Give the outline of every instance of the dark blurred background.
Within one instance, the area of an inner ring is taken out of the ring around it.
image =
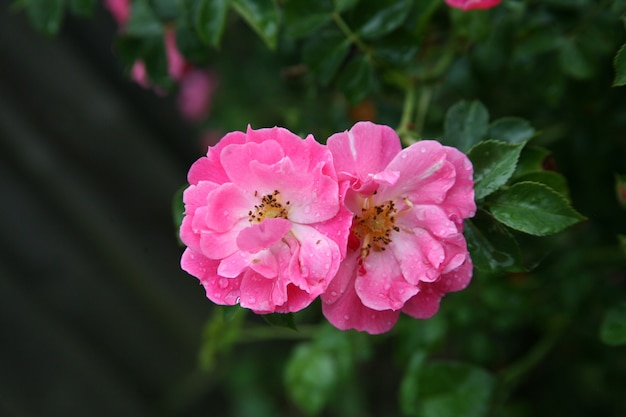
[[[0,0],[0,332],[0,416],[145,416],[176,413],[185,408],[184,387],[194,380],[201,329],[210,307],[197,280],[178,269],[180,253],[171,212],[172,195],[186,182],[187,166],[201,154],[196,132],[181,120],[172,97],[160,97],[132,83],[123,74],[111,47],[117,27],[101,7],[93,20],[78,20],[68,17],[58,38],[48,39],[35,31],[23,13],[10,9],[10,0]]]

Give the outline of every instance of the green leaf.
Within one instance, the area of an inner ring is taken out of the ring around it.
[[[539,171],[535,172],[531,172],[515,178],[515,182],[534,182],[541,183],[549,187],[564,197],[569,201],[570,199],[570,194],[566,178],[560,173],[553,171]]]
[[[471,220],[466,220],[465,225],[464,234],[467,240],[468,249],[475,267],[479,270],[487,272],[497,272],[501,271],[516,272],[520,272],[524,270],[522,266],[520,249],[517,242],[511,234],[502,226],[485,216],[477,217]]]
[[[611,308],[606,313],[600,329],[600,338],[606,344],[614,346],[626,344],[626,301],[620,304]]]
[[[550,156],[551,155],[550,151],[544,148],[535,146],[526,146],[522,151],[513,177],[517,178],[532,172],[540,172],[544,171],[544,165]]]
[[[252,27],[271,50],[275,50],[277,43],[279,28],[279,16],[277,7],[274,0],[230,0],[231,4],[237,13],[246,20],[248,24]]]
[[[72,12],[76,15],[80,17],[92,17],[94,13],[97,4],[97,0],[69,0],[69,7]]]
[[[470,102],[462,100],[451,107],[446,114],[444,124],[444,137],[441,142],[446,145],[455,147],[464,152],[466,152],[474,145],[484,138],[488,130],[488,125],[489,115],[487,110],[481,102],[477,101]]]
[[[414,0],[362,0],[359,6],[358,13],[359,24],[356,27],[356,31],[363,39],[376,39],[398,28],[404,22],[408,15]]]
[[[562,43],[559,56],[561,68],[564,73],[576,79],[585,79],[589,78],[593,75],[594,69],[588,59],[583,53],[578,45],[572,39],[565,39]]]
[[[225,24],[228,12],[229,0],[198,0],[195,11],[193,15],[194,21],[194,25],[200,38],[205,42],[215,47],[219,46],[224,32]]]
[[[387,64],[398,67],[403,67],[410,63],[418,51],[418,46],[419,42],[410,31],[398,30],[374,43],[373,46],[375,58]]]
[[[424,417],[442,417],[446,416],[463,417],[482,417],[488,415],[495,386],[495,378],[488,372],[480,368],[469,364],[450,362],[434,362],[408,369],[408,374],[403,382],[401,397],[402,408],[406,415]]]
[[[489,126],[487,136],[488,138],[502,141],[513,144],[522,143],[531,139],[535,135],[535,130],[526,119],[515,117],[503,117],[492,122]]]
[[[419,391],[420,376],[420,372],[427,356],[426,351],[416,350],[411,357],[406,368],[406,370],[400,386],[399,397],[401,409],[404,415],[416,416],[419,412],[419,408],[417,403],[415,400],[415,394]]]
[[[469,150],[468,155],[474,166],[475,196],[477,200],[489,195],[506,183],[515,170],[520,153],[524,145],[523,143],[515,144],[511,145],[506,143],[492,140],[488,140],[479,143]]]
[[[617,235],[620,248],[623,254],[626,256],[626,235]]]
[[[569,206],[566,200],[554,190],[540,183],[528,182],[520,182],[501,192],[490,204],[491,213],[497,220],[514,229],[533,235],[541,236],[556,233],[584,219],[582,215]]]
[[[268,324],[279,327],[286,327],[294,330],[298,330],[295,323],[293,313],[274,313],[272,314],[266,314],[262,315],[263,318]]]
[[[64,0],[28,0],[26,3],[28,17],[35,28],[48,36],[56,35],[60,28],[64,13]]]
[[[310,343],[306,343],[298,346],[294,349],[285,369],[284,381],[288,394],[297,406],[310,415],[318,414],[328,402],[338,384],[339,374],[336,361],[331,353]]]
[[[621,86],[626,85],[626,42],[618,51],[614,59],[615,77],[613,82],[613,86]]]
[[[219,308],[214,310],[211,319],[206,322],[203,333],[203,339],[199,351],[199,361],[201,368],[208,371],[212,369],[219,354],[229,351],[239,338],[241,334],[241,329],[244,322],[245,314],[235,314],[228,320],[224,319],[224,314]],[[243,308],[241,313],[246,313]]]
[[[284,4],[284,12],[285,30],[288,35],[294,38],[298,38],[310,34],[328,22],[332,19],[333,7],[331,0],[302,1],[303,0],[287,0]]]
[[[131,12],[129,20],[124,29],[124,33],[130,36],[141,37],[155,37],[162,36],[163,32],[163,26],[151,6],[144,0],[131,2]]]
[[[322,32],[320,35],[311,37],[304,46],[303,51],[303,60],[316,75],[322,85],[326,85],[332,80],[344,61],[348,53],[350,45],[350,41],[339,31],[334,29]]]
[[[369,94],[373,87],[374,77],[372,68],[365,56],[359,55],[350,60],[339,76],[337,81],[340,89],[346,96],[351,105],[356,105],[361,101]]]

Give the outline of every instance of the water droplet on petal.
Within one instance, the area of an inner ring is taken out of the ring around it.
[[[402,152],[400,156],[401,156],[401,158],[405,159],[407,158],[407,154],[406,152]]]
[[[228,216],[229,215],[229,211],[227,210],[223,210],[223,214],[224,216]]]
[[[426,151],[427,150],[423,147],[421,147],[420,150],[421,153],[425,153]]]
[[[332,296],[330,297],[335,297],[337,296],[337,292],[335,291],[331,291],[330,295]]]
[[[256,299],[255,297],[250,297],[248,300],[249,303],[251,304],[255,304],[257,300]]]
[[[213,294],[213,297],[216,299],[220,299],[221,297],[221,293],[220,293],[217,292]]]
[[[344,315],[343,317],[345,321],[346,319],[346,321],[350,319],[350,316],[349,315]]]
[[[240,301],[240,297],[239,296],[237,297],[236,298],[235,302],[237,305]]]
[[[227,288],[229,284],[228,279],[225,278],[221,278],[218,283],[220,288],[224,289]]]
[[[389,290],[391,286],[389,283],[385,283],[383,288],[386,290]]]
[[[311,209],[310,205],[305,205],[303,209],[303,210],[305,214],[309,214],[311,210]]]

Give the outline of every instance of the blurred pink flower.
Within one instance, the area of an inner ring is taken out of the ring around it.
[[[177,99],[179,110],[184,118],[190,121],[200,121],[208,114],[211,108],[212,98],[216,85],[215,76],[207,70],[193,68],[185,74],[180,81],[180,86]]]
[[[164,40],[167,59],[168,67],[168,73],[171,78],[176,81],[180,81],[181,79],[192,66],[184,59],[177,46],[175,28],[171,26],[165,28]]]
[[[452,7],[461,9],[465,11],[475,9],[486,9],[494,7],[500,4],[502,0],[445,0],[448,5]]]
[[[144,88],[151,88],[144,61],[138,60],[134,62],[134,63],[131,69],[131,79]]]
[[[456,149],[444,146],[435,141],[421,141],[403,150],[395,132],[389,127],[360,121],[350,131],[335,134],[328,139],[327,144],[333,156],[340,184],[349,183],[344,204],[354,214],[347,254],[335,278],[322,296],[323,313],[331,323],[341,329],[355,329],[375,334],[386,332],[395,324],[401,311],[416,318],[429,318],[437,312],[440,300],[446,292],[462,290],[471,280],[472,265],[463,234],[463,220],[475,214],[472,164],[466,156]]]
[[[199,279],[206,290],[207,297],[217,304],[232,305],[237,303],[258,313],[295,312],[307,306],[326,289],[344,257],[352,214],[341,204],[343,197],[332,162],[332,156],[329,150],[309,136],[304,140],[285,129],[273,128],[229,133],[192,166],[188,175],[190,186],[184,191],[185,216],[180,229],[181,240],[188,246],[181,259],[182,268]]]
[[[119,26],[124,27],[130,16],[130,8],[131,10],[130,0],[104,0],[104,5],[109,11],[113,16]]]

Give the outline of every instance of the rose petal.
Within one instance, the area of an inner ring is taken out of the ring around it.
[[[291,229],[291,221],[280,218],[269,218],[259,223],[243,229],[236,238],[238,248],[245,252],[255,253],[263,249],[269,248],[279,241]]]

